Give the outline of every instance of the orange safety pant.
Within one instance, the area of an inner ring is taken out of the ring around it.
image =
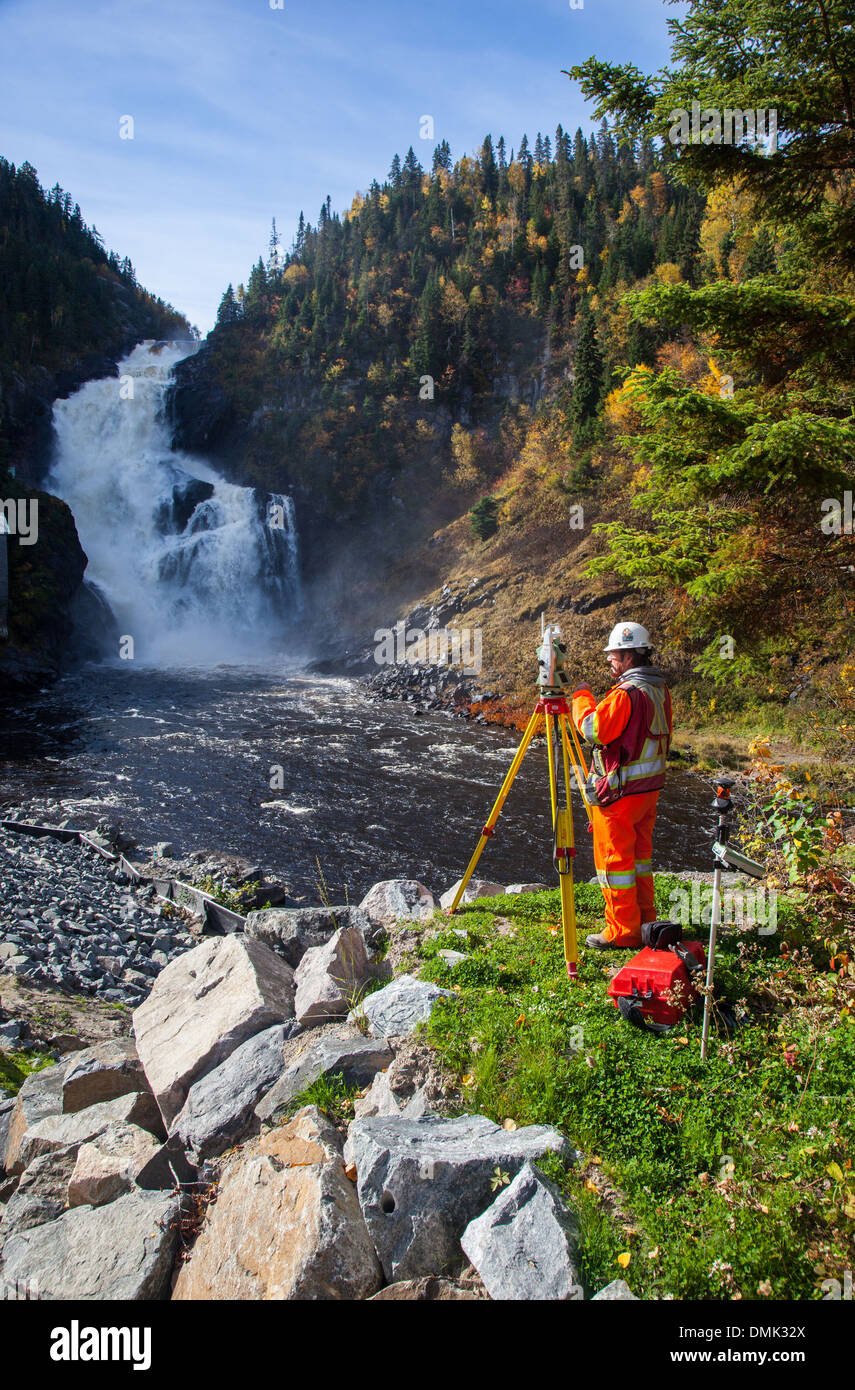
[[[607,807],[592,807],[595,868],[605,901],[605,938],[617,946],[641,947],[641,924],[657,919],[654,907],[654,883],[652,869],[652,837],[659,791],[624,796]]]

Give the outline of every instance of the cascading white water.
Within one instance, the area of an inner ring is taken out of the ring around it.
[[[281,629],[299,610],[297,537],[292,500],[227,483],[203,460],[173,451],[163,405],[175,364],[195,349],[190,343],[148,341],[137,346],[119,365],[119,377],[93,381],[53,407],[57,449],[47,486],[70,505],[88,561],[87,577],[101,588],[117,617],[121,634],[134,638],[134,655],[144,661],[192,663],[252,658],[267,654]]]

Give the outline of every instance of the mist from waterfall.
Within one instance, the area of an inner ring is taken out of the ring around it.
[[[70,505],[89,564],[85,576],[102,590],[118,620],[120,635],[133,637],[135,658],[145,663],[189,665],[271,658],[282,647],[284,631],[300,610],[298,543],[291,499],[228,483],[202,459],[172,450],[164,400],[175,364],[196,349],[191,342],[147,342],[138,345],[119,365],[119,377],[92,381],[54,407],[56,451],[47,487]]]

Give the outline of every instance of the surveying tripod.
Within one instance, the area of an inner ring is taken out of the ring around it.
[[[489,839],[493,837],[496,824],[526,753],[534,737],[543,730],[546,734],[553,833],[553,859],[559,877],[565,962],[569,978],[576,979],[578,958],[573,871],[573,859],[576,854],[572,816],[570,768],[573,772],[591,828],[591,805],[585,791],[588,772],[564,689],[569,682],[564,667],[565,650],[558,625],[545,626],[542,616],[538,682],[540,695],[493,806],[482,830],[480,838],[450,907],[451,915],[455,912]],[[559,750],[563,770],[564,804],[559,806]]]

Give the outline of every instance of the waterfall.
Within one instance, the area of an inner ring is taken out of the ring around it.
[[[47,487],[70,505],[89,564],[86,577],[97,585],[114,611],[123,637],[133,637],[133,654],[144,661],[182,664],[268,656],[281,644],[283,632],[300,611],[298,544],[292,499],[228,483],[203,460],[172,450],[164,405],[175,364],[196,348],[192,343],[148,341],[137,346],[119,365],[119,377],[92,381],[54,407],[56,450]]]

